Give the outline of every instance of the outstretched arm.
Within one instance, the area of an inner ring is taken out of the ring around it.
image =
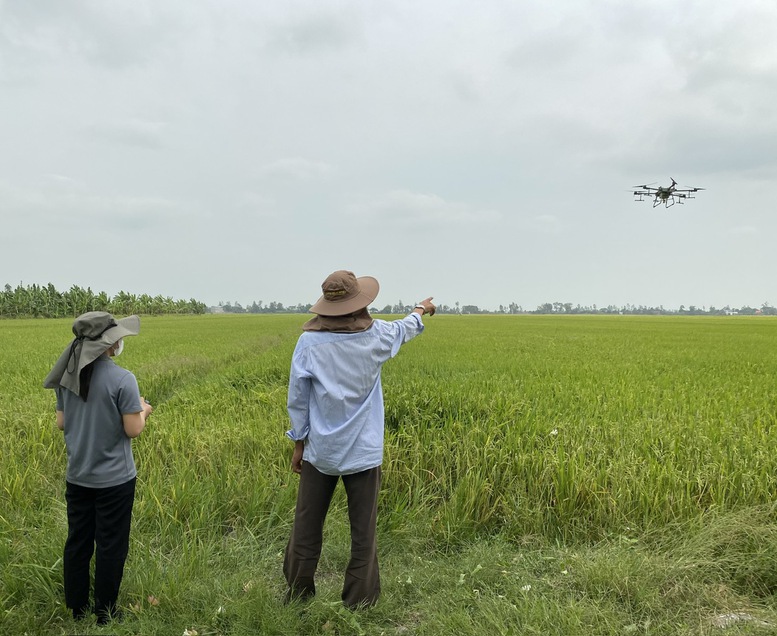
[[[422,316],[426,314],[433,316],[436,310],[436,306],[431,302],[433,297],[428,297],[428,298],[418,303],[412,311]]]

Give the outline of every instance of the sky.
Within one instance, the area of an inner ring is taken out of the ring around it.
[[[375,305],[412,303],[432,295],[438,304],[469,304],[492,310],[513,302],[530,311],[541,304],[731,307],[777,305],[775,250],[777,231],[777,4],[770,0],[658,0],[647,3],[586,0],[526,1],[256,0],[0,0],[0,284],[79,286],[113,295],[122,291],[217,303],[313,303],[327,274],[339,268],[378,278],[382,288]],[[668,209],[633,200],[633,185],[668,185],[672,177],[683,187],[704,187],[694,199]]]

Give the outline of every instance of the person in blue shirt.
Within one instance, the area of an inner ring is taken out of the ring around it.
[[[430,297],[420,302],[407,317],[393,321],[372,319],[367,308],[378,295],[379,282],[371,276],[356,277],[351,271],[339,270],[328,276],[322,285],[323,294],[310,310],[317,315],[306,322],[292,357],[287,404],[292,427],[285,435],[295,442],[291,468],[300,478],[293,528],[284,555],[283,571],[288,585],[285,601],[306,600],[315,594],[314,577],[321,553],[323,526],[336,485],[341,478],[346,492],[351,534],[351,556],[346,570],[342,598],[344,606],[353,609],[375,605],[380,594],[376,533],[377,506],[383,456],[384,406],[381,379],[381,366],[399,352],[400,347],[424,331],[422,315],[434,315],[436,308]]]

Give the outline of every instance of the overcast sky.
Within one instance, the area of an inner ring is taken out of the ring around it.
[[[375,276],[382,284],[376,306],[433,297],[440,304],[474,304],[490,310],[514,302],[530,310],[542,303],[730,306],[777,304],[775,249],[777,223],[777,4],[771,0],[665,0],[637,3],[606,1],[323,0],[263,2],[252,0],[0,0],[0,284],[48,284],[64,291],[74,284],[97,291],[159,294],[217,304],[279,301],[287,305],[316,301],[325,275],[338,268]],[[683,186],[706,187],[693,201],[667,209],[633,201],[631,187],[640,183],[668,184],[672,176]]]

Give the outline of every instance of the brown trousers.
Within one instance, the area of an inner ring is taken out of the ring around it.
[[[309,463],[303,462],[292,532],[285,553],[283,571],[288,585],[287,600],[309,598],[315,594],[314,578],[321,552],[324,523],[338,479],[342,478],[346,492],[351,535],[351,556],[346,570],[342,598],[344,605],[350,608],[375,605],[380,594],[380,581],[377,554],[376,527],[377,515],[377,502],[381,479],[381,468],[377,467],[363,472],[338,477],[322,474]]]

